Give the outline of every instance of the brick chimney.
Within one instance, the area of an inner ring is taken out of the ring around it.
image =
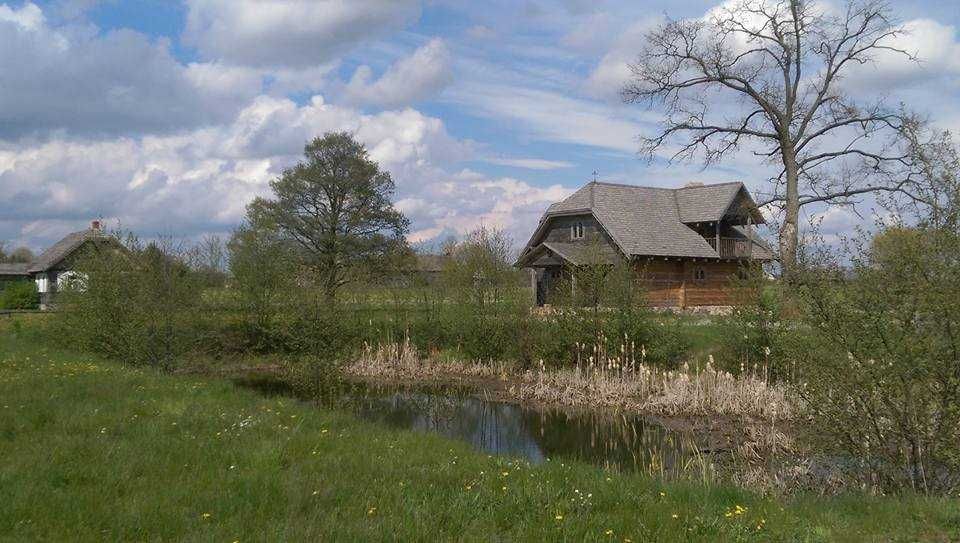
[[[98,220],[92,220],[91,223],[90,229],[97,232],[100,231],[101,227],[101,222]]]

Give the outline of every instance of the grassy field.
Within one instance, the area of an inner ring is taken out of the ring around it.
[[[461,444],[430,435],[395,431],[360,421],[344,413],[320,410],[287,398],[263,397],[221,380],[170,376],[47,346],[27,333],[13,331],[7,322],[0,331],[0,541],[87,541],[120,540],[260,541],[352,540],[579,541],[800,541],[955,540],[960,538],[960,508],[955,500],[918,498],[874,498],[861,496],[778,498],[759,496],[738,488],[662,482],[637,476],[609,473],[590,466],[550,463],[539,466],[478,454]]]

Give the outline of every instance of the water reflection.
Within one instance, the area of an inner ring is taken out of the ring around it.
[[[464,441],[483,452],[525,458],[534,463],[566,459],[588,462],[614,470],[635,471],[666,475],[694,472],[701,474],[707,467],[691,435],[673,432],[641,416],[624,414],[537,408],[499,402],[478,397],[471,391],[451,387],[412,389],[395,387],[352,384],[317,400],[324,405],[349,411],[364,419],[403,429],[434,433]],[[289,388],[277,381],[250,378],[237,381],[240,385],[257,389],[266,394],[289,394]]]
[[[455,391],[416,391],[384,387],[362,387],[354,390],[341,398],[340,404],[362,418],[399,428],[436,433],[467,442],[479,450],[489,453],[523,457],[537,464],[547,459],[574,459],[600,465],[611,469],[663,473],[685,470],[700,458],[691,436],[668,431],[662,426],[637,415],[541,409],[488,400]]]

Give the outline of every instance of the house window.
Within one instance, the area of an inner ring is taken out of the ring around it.
[[[694,281],[701,282],[705,281],[706,277],[705,269],[702,267],[698,267],[694,269]]]
[[[578,222],[571,226],[571,238],[574,240],[583,239],[584,235],[584,228],[582,222]]]

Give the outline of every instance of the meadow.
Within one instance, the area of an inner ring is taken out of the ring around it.
[[[589,465],[549,462],[535,466],[515,459],[477,454],[461,443],[426,434],[397,431],[286,397],[261,395],[218,378],[175,375],[49,344],[20,316],[0,322],[0,477],[0,541],[184,540],[203,541],[305,540],[504,541],[714,541],[945,541],[960,538],[960,516],[955,499],[914,496],[880,497],[851,492],[831,497],[813,495],[773,496],[717,483],[673,481],[605,471]]]

